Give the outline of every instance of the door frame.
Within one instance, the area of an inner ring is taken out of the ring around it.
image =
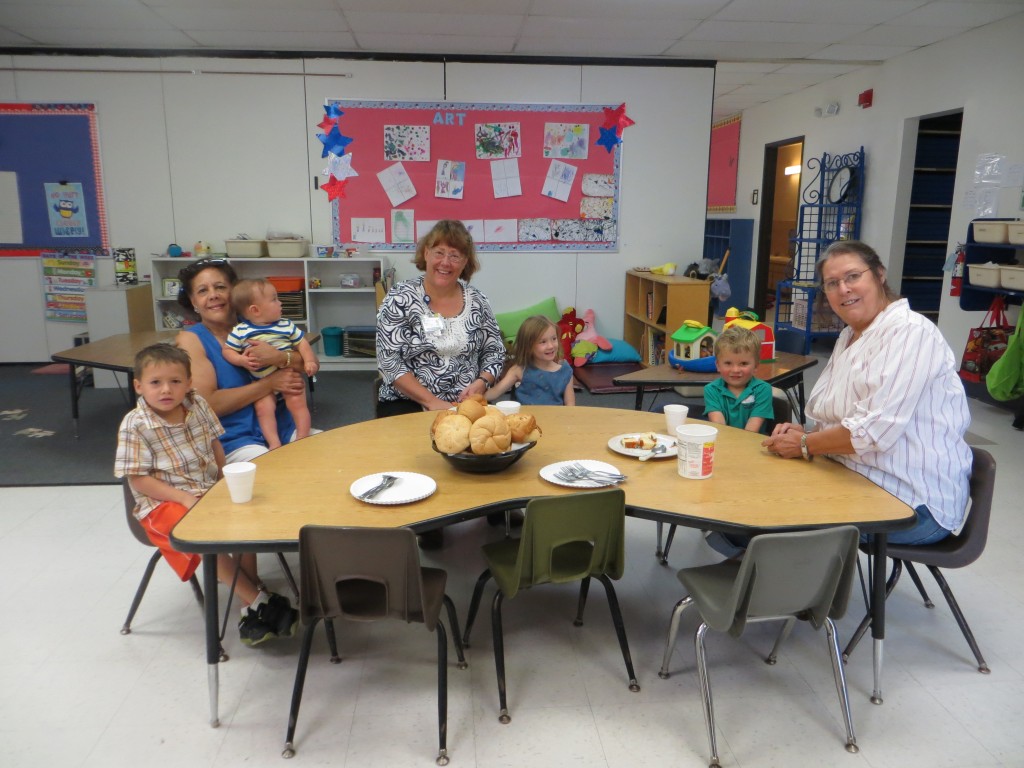
[[[774,215],[775,193],[775,182],[779,172],[778,163],[779,149],[794,144],[805,144],[805,136],[800,136],[765,144],[761,188],[761,201],[755,262],[756,266],[752,305],[759,318],[766,317],[766,303],[765,294],[770,264],[771,238]]]

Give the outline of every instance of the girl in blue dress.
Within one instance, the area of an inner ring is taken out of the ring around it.
[[[499,381],[485,395],[491,402],[515,388],[514,398],[524,404],[533,405],[575,405],[572,368],[561,357],[562,350],[557,326],[549,319],[541,315],[535,315],[525,319],[517,333],[513,347],[511,363]]]

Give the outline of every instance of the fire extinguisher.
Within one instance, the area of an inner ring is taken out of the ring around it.
[[[950,296],[956,297],[961,295],[965,262],[965,250],[962,245],[958,245],[956,249],[956,259],[953,266],[950,289]]]

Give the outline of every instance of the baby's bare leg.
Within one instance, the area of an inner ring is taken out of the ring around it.
[[[268,448],[273,449],[281,446],[281,441],[277,430],[276,413],[276,404],[274,395],[268,395],[257,400],[254,404],[257,420],[267,444]]]
[[[296,438],[301,439],[309,436],[311,428],[311,416],[307,404],[305,392],[294,394],[285,394],[284,397],[286,406],[293,417],[296,425]]]

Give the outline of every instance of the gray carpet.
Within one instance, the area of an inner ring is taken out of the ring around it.
[[[118,389],[85,388],[80,399],[79,438],[75,437],[71,414],[68,378],[62,374],[32,374],[44,363],[32,365],[0,365],[0,486],[81,485],[116,483],[112,470],[117,428],[123,415],[134,405],[134,393],[130,404]],[[320,373],[315,384],[313,422],[316,428],[329,429],[374,418],[373,371]],[[633,393],[592,395],[584,391],[576,394],[578,405],[633,408]],[[671,392],[658,397],[658,406],[679,398]],[[645,407],[650,407],[653,394],[645,398]]]

